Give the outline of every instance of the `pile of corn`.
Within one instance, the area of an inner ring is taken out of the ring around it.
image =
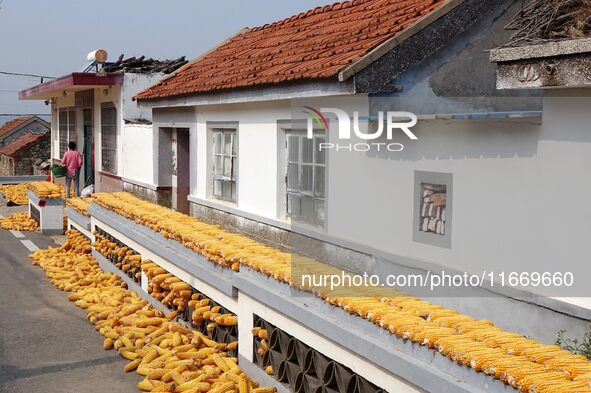
[[[221,313],[221,306],[210,306],[210,299],[204,298],[200,299],[200,294],[193,289],[189,284],[181,280],[153,262],[149,261],[144,261],[142,268],[148,279],[147,292],[154,298],[158,300],[168,307],[177,309],[173,313],[175,316],[185,311],[189,306],[193,311],[191,315],[193,326],[199,327],[207,323],[206,329],[210,333],[217,325],[224,326],[232,326],[237,325],[238,320],[236,315],[228,313]],[[238,342],[230,344],[235,346]]]
[[[591,363],[583,356],[572,354],[554,345],[544,345],[515,333],[505,332],[488,321],[476,320],[457,311],[448,309],[394,290],[387,291],[382,288],[342,288],[331,292],[327,289],[303,287],[300,283],[292,283],[292,271],[309,274],[343,274],[340,269],[309,258],[293,255],[268,247],[248,238],[222,230],[219,226],[205,224],[193,218],[141,200],[127,193],[97,194],[97,203],[181,243],[206,257],[211,261],[237,270],[236,262],[275,279],[305,291],[313,292],[325,301],[352,314],[368,320],[401,338],[433,349],[456,362],[492,376],[526,393],[591,393]]]
[[[36,182],[28,183],[28,188],[34,192],[39,198],[65,198],[65,189],[62,185],[50,182],[42,181]]]
[[[71,198],[67,199],[66,204],[68,206],[72,208],[80,213],[85,216],[89,216],[88,209],[91,203],[94,198],[90,197],[86,198],[81,198],[77,197],[75,198]]]
[[[138,282],[141,280],[141,273],[142,259],[140,255],[126,246],[122,246],[106,238],[102,233],[95,231],[94,233],[95,237],[94,248],[100,253],[115,264],[115,266],[131,276]]]
[[[269,339],[269,335],[267,330],[260,327],[254,327],[251,332],[255,340],[260,340],[261,346],[257,351],[262,358],[269,349],[268,341]],[[271,365],[269,365],[265,368],[265,372],[269,375],[273,375],[273,369]]]
[[[28,189],[28,183],[22,183],[24,184],[8,185],[0,185],[0,194],[3,194],[5,199],[10,202],[16,205],[26,205],[29,203],[28,198],[26,194]]]
[[[105,349],[114,349],[129,362],[123,369],[127,372],[135,371],[145,377],[138,385],[139,390],[157,392],[174,392],[195,393],[200,392],[223,393],[227,392],[242,393],[271,393],[275,389],[258,387],[257,383],[249,379],[237,364],[237,359],[226,356],[226,344],[218,343],[201,334],[172,321],[160,311],[154,309],[134,292],[126,289],[124,284],[117,275],[103,272],[92,256],[78,251],[88,249],[90,242],[83,236],[69,230],[68,241],[62,247],[36,251],[31,256],[35,264],[44,269],[46,274],[57,288],[70,292],[69,299],[86,311],[88,319],[105,338],[103,345]]]
[[[70,251],[74,254],[78,255],[82,254],[87,255],[92,253],[92,247],[88,238],[84,235],[75,229],[72,229],[65,232],[66,236],[66,241],[60,248],[61,251]]]
[[[29,217],[27,212],[18,212],[20,213],[15,213],[6,218],[0,219],[0,227],[6,230],[29,231],[34,231],[38,230],[38,225],[37,221]]]

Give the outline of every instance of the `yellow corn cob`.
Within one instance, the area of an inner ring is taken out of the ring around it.
[[[103,348],[106,350],[109,350],[113,348],[113,339],[109,337],[108,337],[104,340],[103,344]]]
[[[253,393],[272,393],[276,392],[276,389],[271,387],[258,387],[260,388],[256,388],[251,391]]]
[[[233,382],[228,382],[223,384],[222,384],[215,387],[211,390],[210,389],[209,393],[225,393],[229,392],[234,389],[235,385]]]
[[[124,366],[124,370],[125,372],[129,372],[134,370],[137,369],[137,368],[141,362],[141,359],[137,358],[139,359],[136,359]]]
[[[139,389],[143,391],[152,391],[154,388],[153,384],[146,378],[138,383],[138,389]]]
[[[120,354],[122,357],[128,360],[132,361],[137,359],[138,357],[138,356],[135,352],[129,351],[122,351]]]
[[[170,370],[163,368],[157,368],[155,369],[151,369],[146,375],[148,379],[153,380],[159,380],[170,371]]]
[[[240,381],[238,385],[238,392],[241,393],[249,393],[249,387],[248,380],[244,374],[240,376]]]

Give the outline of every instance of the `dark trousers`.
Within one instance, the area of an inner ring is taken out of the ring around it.
[[[79,185],[79,180],[80,170],[75,171],[77,172],[71,174],[67,174],[65,178],[66,186],[66,198],[70,198],[70,192],[71,182],[74,181],[75,195],[77,198],[80,194]]]

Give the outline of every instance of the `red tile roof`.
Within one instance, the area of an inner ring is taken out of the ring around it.
[[[45,138],[49,138],[49,133],[47,132],[39,134],[32,133],[28,133],[24,134],[9,144],[0,148],[0,155],[4,155],[8,156],[13,157],[19,153],[23,150],[32,146],[40,141]],[[44,158],[43,156],[38,158]]]
[[[374,48],[417,22],[432,11],[444,4],[448,0],[353,0],[316,8],[274,23],[247,30],[234,36],[214,49],[179,69],[177,73],[138,94],[135,99],[150,99],[232,88],[278,83],[302,79],[333,78],[345,67],[357,61]]]
[[[12,120],[6,123],[0,127],[0,137],[1,137],[8,133],[17,128],[31,119],[34,116],[22,116],[24,117],[19,117]]]

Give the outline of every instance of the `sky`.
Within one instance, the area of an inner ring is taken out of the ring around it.
[[[116,60],[122,52],[127,57],[143,55],[154,58],[176,58],[184,55],[191,60],[243,28],[263,25],[321,5],[328,4],[330,0],[104,0],[97,1],[79,0],[0,0],[0,71],[52,76],[58,76],[82,70],[86,63],[86,56],[90,51],[100,48],[107,50],[110,60]],[[0,114],[13,113],[49,113],[49,108],[40,101],[18,101],[17,92],[40,83],[40,78],[7,76],[0,74]],[[0,125],[9,119],[0,116]]]

